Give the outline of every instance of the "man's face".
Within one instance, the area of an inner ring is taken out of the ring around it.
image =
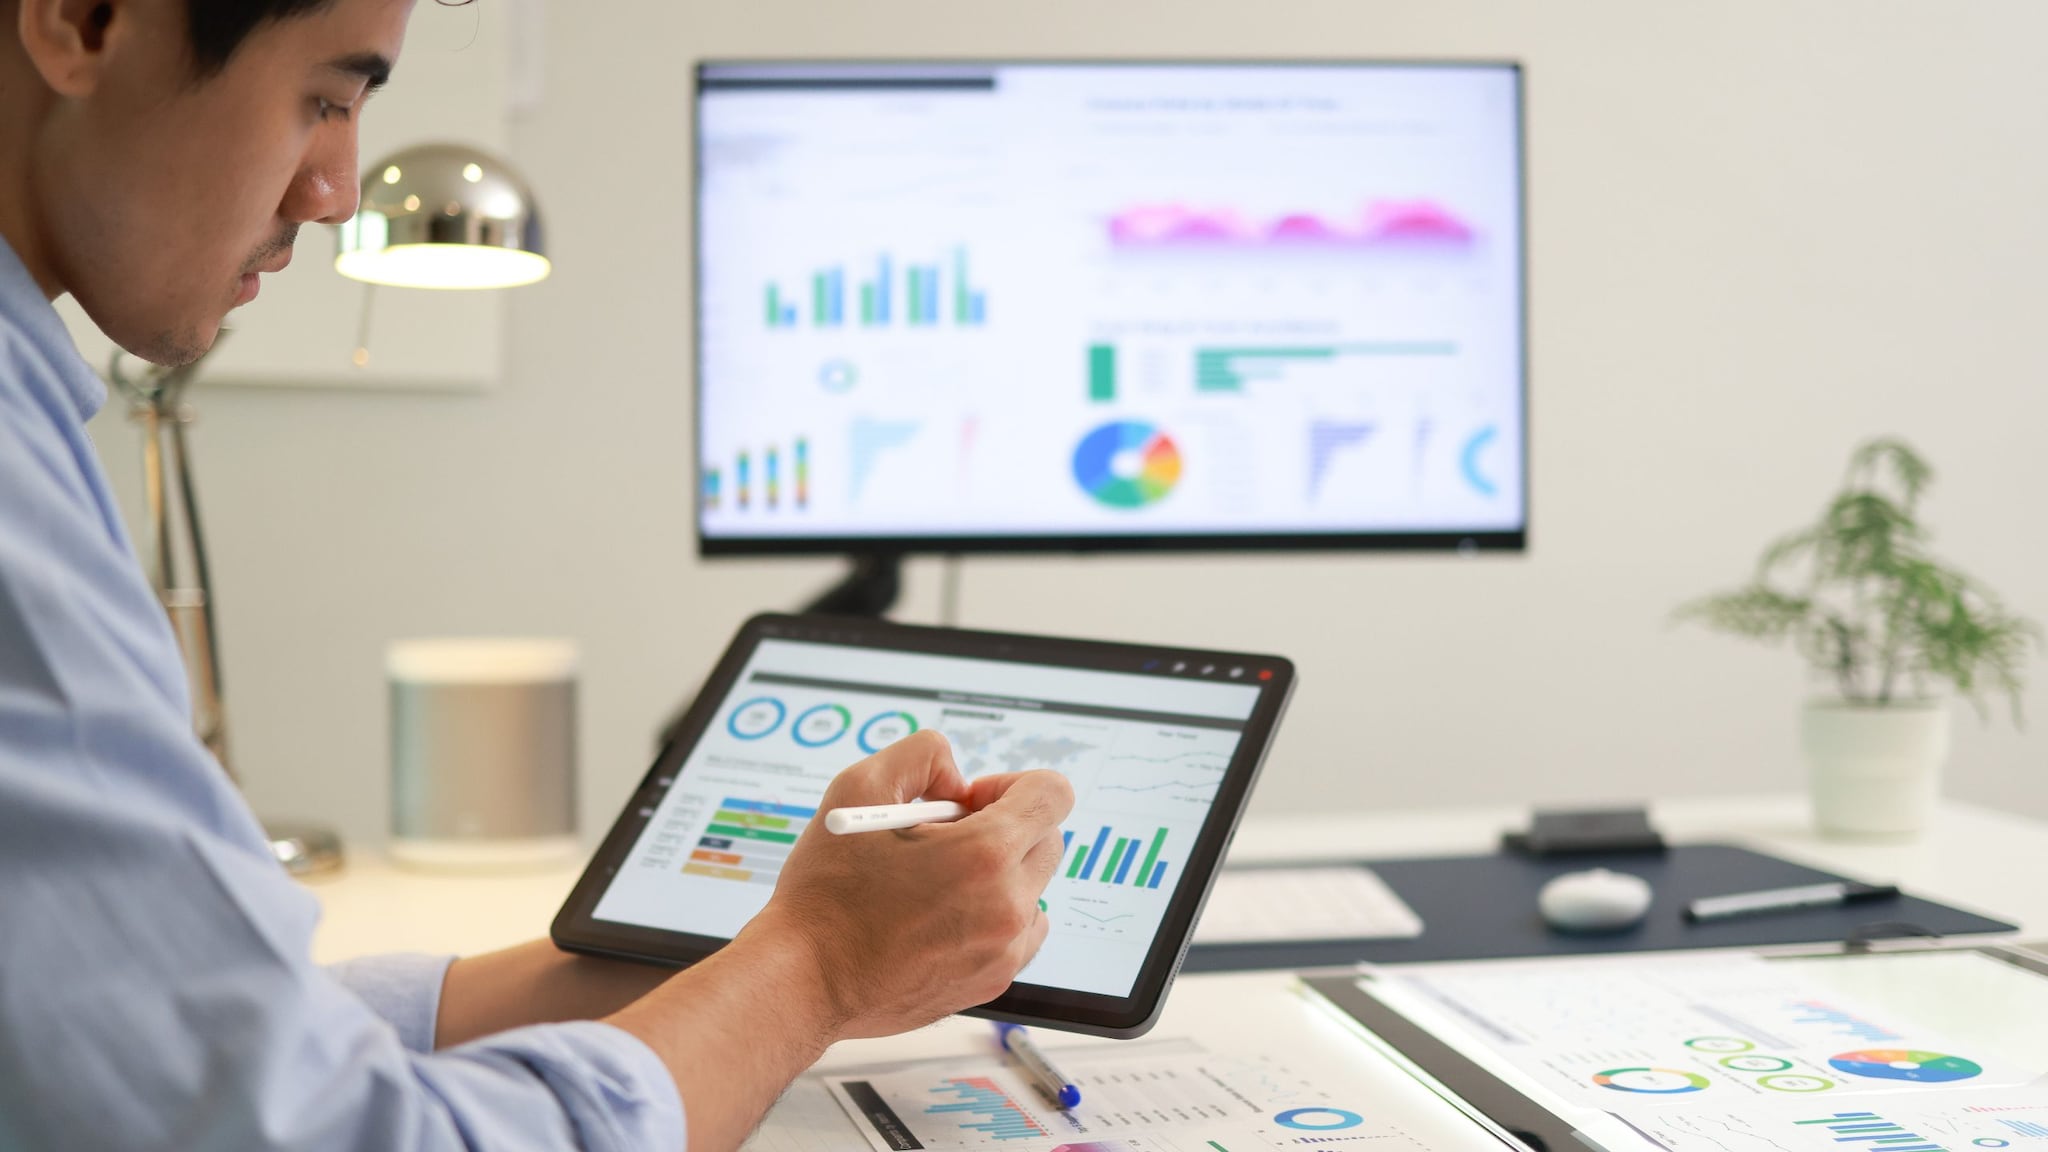
[[[397,58],[413,0],[337,0],[314,12],[266,22],[251,32],[218,73],[196,80],[185,32],[186,0],[114,0],[105,38],[107,62],[89,94],[59,101],[36,139],[30,181],[55,277],[112,340],[145,359],[168,365],[189,362],[211,347],[225,313],[255,296],[260,272],[279,270],[290,260],[298,226],[311,221],[338,223],[354,214],[358,198],[358,121],[372,76]]]

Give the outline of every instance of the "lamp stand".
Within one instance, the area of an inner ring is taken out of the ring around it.
[[[185,664],[191,690],[194,732],[231,780],[236,780],[231,757],[211,581],[185,432],[196,416],[183,395],[206,356],[172,369],[153,365],[138,376],[127,373],[118,350],[109,366],[109,378],[128,400],[130,417],[143,429],[143,459],[149,533],[149,577],[168,615]],[[334,830],[307,824],[266,824],[265,829],[274,857],[293,875],[309,875],[336,870],[344,863],[341,842]],[[223,328],[213,347],[228,335]]]

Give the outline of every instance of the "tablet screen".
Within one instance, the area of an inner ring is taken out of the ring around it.
[[[946,735],[967,778],[1040,767],[1058,770],[1072,781],[1077,804],[1063,828],[1063,857],[1043,900],[1050,924],[1047,942],[1018,981],[1057,990],[1130,997],[1256,706],[1272,668],[1162,661],[1148,674],[768,638],[757,644],[677,771],[658,782],[666,788],[593,911],[595,920],[728,939],[764,906],[799,834],[816,817],[826,786],[840,770],[915,731],[932,727]]]

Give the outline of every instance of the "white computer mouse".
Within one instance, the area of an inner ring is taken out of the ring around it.
[[[1598,868],[1562,874],[1548,881],[1539,892],[1539,909],[1545,922],[1554,929],[1566,932],[1594,932],[1619,930],[1635,925],[1644,918],[1652,902],[1652,887],[1639,876]]]

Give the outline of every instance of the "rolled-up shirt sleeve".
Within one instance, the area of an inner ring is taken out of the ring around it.
[[[445,958],[379,959],[328,971],[310,960],[318,902],[275,864],[254,817],[190,730],[180,659],[162,612],[134,561],[81,424],[98,400],[54,313],[0,243],[0,1149],[290,1149],[305,1152],[414,1152],[582,1148],[610,1152],[674,1152],[686,1143],[682,1105],[672,1077],[653,1051],[629,1033],[597,1022],[530,1027],[433,1053],[433,1022]]]
[[[365,1005],[394,1028],[401,1044],[411,1052],[432,1052],[435,1046],[435,1029],[442,986],[453,956],[400,953],[363,957],[324,966],[327,973],[362,1000]]]

